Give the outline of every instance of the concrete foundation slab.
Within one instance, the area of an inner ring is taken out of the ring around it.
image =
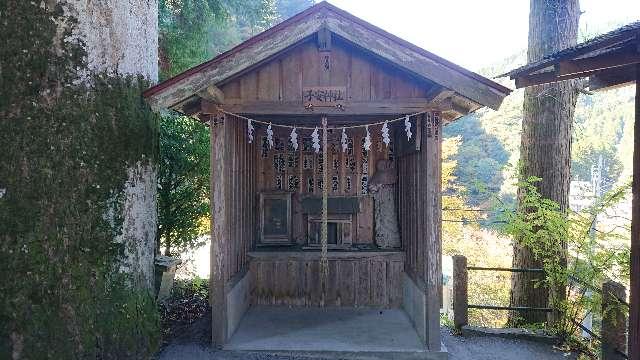
[[[257,306],[248,310],[235,333],[225,347],[226,350],[263,351],[286,351],[375,352],[395,352],[426,353],[427,351],[418,336],[405,312],[400,309],[342,308],[300,308]]]

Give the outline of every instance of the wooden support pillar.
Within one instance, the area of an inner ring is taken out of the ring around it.
[[[622,284],[612,281],[606,281],[602,287],[602,314],[603,314],[601,331],[602,339],[602,360],[621,360],[625,358],[622,354],[625,353],[626,341],[626,319],[625,312],[620,307],[622,306],[621,301],[626,301],[626,292],[625,288]]]
[[[211,231],[210,286],[210,301],[212,309],[212,346],[217,347],[223,346],[227,339],[227,319],[225,286],[227,261],[225,249],[228,241],[229,221],[227,209],[228,196],[230,185],[230,170],[229,162],[230,156],[229,143],[227,138],[230,134],[230,122],[224,120],[220,115],[210,115],[209,125],[210,129],[210,180],[211,184],[210,195],[211,219],[210,227]]]
[[[454,319],[454,325],[457,330],[468,324],[468,281],[467,258],[461,255],[455,255],[453,258],[453,297]]]
[[[441,217],[441,141],[442,123],[440,119],[440,113],[430,111],[423,122],[422,136],[423,146],[420,152],[421,173],[425,175],[420,177],[420,188],[424,198],[423,205],[422,234],[424,245],[421,249],[425,260],[423,274],[426,287],[426,345],[430,351],[439,351],[441,346],[440,331],[440,312],[442,284]]]
[[[634,128],[634,150],[633,159],[632,208],[631,243],[630,268],[630,306],[628,354],[629,359],[640,359],[640,255],[640,64],[636,64],[636,71],[635,119]]]

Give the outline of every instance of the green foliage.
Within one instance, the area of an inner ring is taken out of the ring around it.
[[[505,147],[503,142],[494,134],[488,132],[482,117],[476,114],[472,114],[445,127],[444,133],[446,137],[460,137],[462,141],[455,159],[458,164],[455,174],[459,181],[467,190],[469,205],[477,206],[486,201],[494,194],[499,193],[504,182],[503,169],[509,160],[510,154]]]
[[[623,152],[628,152],[632,149],[632,145],[624,142],[624,138],[632,135],[634,113],[633,106],[633,88],[623,88],[587,96],[579,96],[574,122],[574,131],[572,149],[572,179],[587,181],[591,179],[591,166],[597,166],[599,157],[603,157],[603,180],[604,190],[608,191],[618,183],[621,176],[625,177],[631,173],[631,161],[625,158]]]
[[[171,117],[167,116],[162,119],[160,126],[160,166],[158,176],[158,207],[159,225],[158,236],[164,245],[167,256],[173,250],[180,251],[201,245],[198,239],[206,231],[207,227],[201,225],[208,222],[209,210],[209,133],[208,128],[192,119],[185,117]]]
[[[161,78],[166,79],[207,60],[246,39],[270,27],[278,21],[289,17],[313,4],[313,0],[159,0],[159,22],[160,36],[159,41]]]
[[[541,196],[536,187],[539,179],[533,177],[519,182],[523,193],[518,211],[504,211],[504,232],[530,249],[534,257],[544,265],[545,277],[537,286],[543,286],[563,293],[559,296],[551,296],[550,305],[562,316],[554,328],[559,334],[568,336],[576,332],[576,327],[571,320],[579,320],[588,311],[599,314],[601,305],[599,294],[585,296],[588,288],[599,289],[602,282],[609,278],[628,284],[629,276],[628,271],[629,247],[626,241],[627,236],[626,231],[610,231],[592,230],[596,217],[617,204],[628,194],[629,184],[614,190],[606,195],[599,203],[583,212],[567,214],[561,211],[558,204]]]
[[[0,102],[0,154],[0,273],[6,275],[0,283],[0,358],[11,358],[13,352],[25,359],[43,359],[100,358],[104,359],[147,358],[158,345],[158,316],[152,296],[144,290],[137,290],[137,279],[119,274],[124,248],[116,239],[122,232],[123,189],[128,178],[127,169],[138,164],[155,166],[157,155],[157,119],[139,95],[149,84],[138,78],[101,75],[78,82],[76,77],[86,69],[82,44],[71,36],[75,20],[64,15],[61,3],[52,9],[33,2],[10,1],[0,4],[0,32],[12,35],[1,49],[0,64],[2,78]],[[69,25],[60,37],[56,36],[57,22]]]
[[[230,0],[161,0],[159,4],[159,15],[161,71],[160,78],[168,78],[209,59],[273,24],[277,20],[288,17],[312,4],[312,0],[252,0],[248,1]],[[206,127],[189,118],[165,115],[160,123],[160,165],[158,177],[158,202],[159,218],[158,241],[164,245],[167,255],[173,251],[181,251],[201,245],[199,238],[208,230],[209,154],[209,135]]]
[[[501,267],[508,267],[511,256],[511,248],[508,239],[496,236],[493,232],[481,229],[474,223],[482,218],[485,214],[473,211],[466,205],[465,188],[458,181],[455,175],[457,165],[456,156],[461,144],[461,137],[444,138],[442,149],[442,191],[443,221],[442,225],[443,239],[443,255],[450,255],[462,254],[466,256],[470,265]],[[469,302],[476,304],[507,304],[509,297],[509,273],[469,272]],[[480,311],[471,309],[469,313],[470,324],[491,327],[500,327],[504,325],[506,317],[504,312],[492,311]],[[447,325],[447,319],[441,319],[441,324]]]
[[[286,19],[300,12],[315,4],[313,0],[277,0],[276,3],[277,11],[280,19]]]
[[[167,78],[175,75],[211,57],[212,53],[211,47],[207,45],[210,40],[210,29],[228,19],[229,15],[221,0],[160,0],[158,18],[160,32],[159,42],[161,73],[162,78]]]
[[[520,136],[522,116],[523,90],[517,90],[506,98],[498,111],[482,110],[460,119],[444,128],[445,137],[462,136],[462,141],[455,159],[459,162],[454,175],[467,191],[466,195],[468,204],[475,207],[487,207],[486,202],[496,197],[510,203],[515,203],[517,176],[515,169],[519,158]],[[620,184],[620,179],[626,179],[631,173],[632,165],[634,105],[634,90],[632,86],[595,93],[591,95],[581,94],[578,99],[574,118],[572,152],[572,180],[590,180],[591,166],[596,165],[600,154],[604,159],[603,183],[605,192]],[[523,64],[526,57],[524,51],[502,60],[491,67],[481,70],[482,74],[493,77]],[[513,83],[506,82],[503,84],[513,88]]]

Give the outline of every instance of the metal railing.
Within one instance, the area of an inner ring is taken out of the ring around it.
[[[626,297],[626,291],[623,285],[612,281],[605,282],[600,290],[573,277],[569,280],[575,283],[580,283],[587,288],[602,294],[602,304],[603,310],[608,309],[607,316],[602,316],[601,334],[598,335],[574,319],[569,320],[594,338],[601,342],[602,360],[623,359],[629,358],[622,350],[626,349],[626,314],[615,307],[616,303],[628,305],[625,301]],[[550,313],[555,309],[544,307],[514,306],[503,306],[483,304],[468,304],[468,271],[492,271],[518,273],[544,273],[544,269],[510,268],[467,266],[467,258],[456,254],[453,258],[453,298],[454,326],[459,329],[468,324],[468,309],[474,309],[516,311],[536,311]]]

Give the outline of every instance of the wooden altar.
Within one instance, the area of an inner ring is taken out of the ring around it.
[[[203,64],[147,90],[144,95],[154,109],[171,109],[210,124],[211,133],[212,225],[211,278],[214,344],[224,345],[232,335],[247,308],[256,305],[321,306],[397,308],[405,310],[428,351],[440,351],[439,315],[441,284],[441,196],[440,191],[442,126],[486,105],[496,110],[510,90],[373,26],[329,4],[322,2]],[[394,209],[401,244],[381,248],[376,242],[375,204],[369,185],[379,160],[389,160],[396,178],[385,186],[393,186]],[[328,274],[326,294],[321,294],[321,255],[318,238],[322,212],[322,194],[327,190]],[[319,126],[322,138],[321,118],[327,118],[326,148],[316,151],[311,129]],[[383,120],[388,120],[390,144],[382,142]],[[295,125],[298,138],[294,147],[290,134]],[[342,139],[345,126],[346,142]]]

